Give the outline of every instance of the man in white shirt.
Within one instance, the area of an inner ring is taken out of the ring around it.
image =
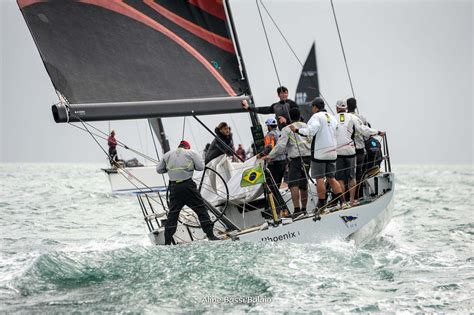
[[[348,113],[354,117],[355,129],[354,137],[356,160],[356,178],[357,184],[359,184],[363,175],[365,168],[364,162],[366,153],[365,148],[364,137],[367,138],[373,135],[377,135],[384,136],[386,132],[378,131],[367,126],[367,122],[364,117],[356,113],[357,103],[356,99],[352,97],[346,100],[347,107]],[[357,189],[358,191],[362,191],[361,189]],[[360,196],[356,196],[357,200]]]
[[[316,179],[316,186],[319,200],[317,208],[322,208],[326,203],[326,189],[325,178],[332,188],[333,196],[329,206],[335,205],[341,201],[341,187],[335,178],[335,174],[337,154],[336,150],[337,146],[336,137],[336,133],[337,123],[336,119],[325,110],[325,104],[323,98],[317,97],[312,102],[312,109],[313,115],[307,123],[307,127],[299,129],[292,125],[289,126],[291,130],[301,135],[313,137],[312,147],[311,176]]]

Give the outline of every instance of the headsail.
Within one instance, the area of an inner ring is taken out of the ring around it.
[[[315,48],[315,44],[314,42],[303,67],[298,84],[296,91],[295,100],[298,105],[299,105],[301,113],[306,122],[312,116],[311,105],[311,101],[320,95],[318,77],[316,58]]]
[[[16,0],[29,27],[47,71],[58,94],[66,99],[70,105],[69,113],[60,105],[53,110],[57,122],[84,120],[104,120],[161,117],[237,112],[241,110],[239,95],[248,91],[248,86],[239,69],[235,48],[232,42],[222,1],[177,0],[145,0],[141,1],[117,0],[84,0],[70,1]]]

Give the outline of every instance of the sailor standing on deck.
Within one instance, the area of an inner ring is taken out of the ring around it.
[[[354,139],[356,129],[355,122],[356,118],[352,115],[347,113],[347,106],[346,101],[338,100],[336,104],[336,109],[337,113],[336,118],[338,122],[338,127],[336,132],[337,144],[336,176],[342,190],[346,192],[346,183],[348,187],[350,199],[350,205],[354,206],[355,199],[356,171],[356,155]]]
[[[299,121],[301,116],[300,111],[296,108],[291,108],[290,113],[291,125],[284,127],[281,131],[281,135],[277,144],[268,155],[266,159],[272,159],[287,151],[290,160],[289,165],[289,179],[288,184],[291,194],[294,207],[294,211],[293,215],[295,216],[301,213],[306,213],[306,209],[308,198],[308,184],[307,175],[310,167],[311,159],[311,148],[312,136],[302,136],[293,132],[290,130],[291,126],[298,128],[305,128],[308,126],[303,122]]]
[[[369,137],[372,135],[377,135],[384,136],[386,132],[376,130],[369,127],[366,120],[363,116],[357,114],[355,111],[357,107],[357,103],[356,99],[352,97],[346,100],[347,108],[349,114],[353,115],[355,124],[355,128],[354,139],[356,151],[356,180],[358,185],[361,180],[364,170],[365,148],[364,137]],[[358,199],[359,195],[355,197]]]
[[[112,129],[108,138],[109,154],[109,159],[110,163],[112,166],[116,166],[116,162],[118,162],[118,157],[116,148],[117,144],[117,140],[115,138],[115,131],[113,130]]]
[[[332,189],[333,197],[329,206],[335,205],[340,202],[341,192],[341,187],[335,178],[335,174],[337,154],[336,150],[337,146],[336,135],[337,122],[335,118],[326,112],[324,100],[320,97],[316,97],[312,102],[312,109],[313,115],[307,123],[307,127],[301,128],[291,125],[289,127],[292,131],[304,136],[313,136],[312,149],[311,176],[316,179],[316,186],[319,200],[317,206],[318,210],[326,204],[326,191],[325,179],[328,181]]]
[[[204,164],[197,152],[191,150],[189,142],[182,140],[177,149],[167,152],[158,164],[156,169],[159,174],[168,172],[169,178],[169,198],[170,200],[168,218],[165,224],[165,245],[171,245],[173,236],[176,231],[179,214],[182,208],[186,205],[194,211],[197,215],[203,230],[209,240],[220,240],[213,234],[213,226],[204,201],[197,188],[195,183],[192,178],[194,170],[201,171],[204,169]]]

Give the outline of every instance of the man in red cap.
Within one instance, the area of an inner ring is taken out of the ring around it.
[[[167,220],[165,224],[165,245],[171,245],[174,233],[176,232],[179,214],[182,208],[186,205],[194,211],[197,215],[203,230],[209,240],[220,240],[213,234],[213,225],[204,202],[192,178],[194,170],[200,171],[204,170],[204,164],[198,153],[192,150],[189,142],[182,140],[177,149],[167,152],[160,161],[157,166],[157,172],[161,174],[167,172],[170,180],[169,185],[169,211]]]
[[[112,166],[116,167],[116,162],[118,162],[117,149],[116,151],[117,141],[115,137],[115,131],[113,130],[112,129],[108,138],[109,154],[109,160]]]

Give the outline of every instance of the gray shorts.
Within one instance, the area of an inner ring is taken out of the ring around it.
[[[335,176],[337,180],[344,180],[344,181],[357,178],[356,177],[356,158],[355,156],[353,157],[338,157],[336,161],[336,176]]]
[[[316,162],[317,161],[311,161],[311,176],[312,178],[321,179],[326,177],[331,178],[335,178],[336,162],[334,161],[323,161],[325,162],[320,161]]]
[[[308,186],[308,181],[305,173],[307,174],[309,170],[311,159],[311,157],[307,156],[309,157],[295,158],[290,159],[288,174],[289,181],[288,182],[288,187],[298,187],[302,190],[307,190]],[[301,164],[302,159],[305,167],[303,168]]]

